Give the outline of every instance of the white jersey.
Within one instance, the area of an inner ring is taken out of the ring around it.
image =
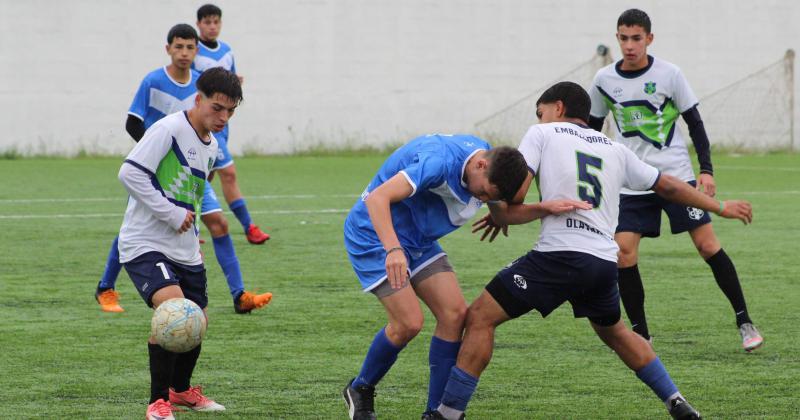
[[[576,251],[590,254],[605,260],[616,262],[618,247],[614,239],[614,233],[618,222],[620,189],[626,187],[635,190],[647,190],[653,188],[659,177],[659,171],[639,159],[623,145],[610,141],[605,135],[585,126],[564,122],[534,125],[528,130],[519,147],[529,167],[537,177],[542,201],[564,199],[587,201],[593,205],[592,210],[580,210],[561,215],[551,215],[543,218],[540,237],[534,249],[541,252],[564,251]]]
[[[178,112],[165,117],[151,126],[126,158],[120,173],[121,180],[131,195],[120,231],[119,238],[120,262],[125,263],[147,252],[157,251],[176,262],[188,265],[197,265],[202,263],[199,249],[198,232],[196,225],[200,215],[201,203],[206,182],[217,154],[218,145],[212,134],[205,140],[201,139],[189,122],[186,112]],[[185,217],[187,210],[193,211],[196,215],[194,228],[182,233],[177,232]]]
[[[698,104],[698,100],[679,68],[673,64],[648,55],[649,64],[646,68],[636,71],[624,71],[620,69],[621,61],[603,68],[599,70],[589,91],[592,103],[591,116],[602,119],[611,111],[614,121],[614,134],[615,140],[625,145],[641,159],[664,173],[674,176],[684,181],[693,181],[695,178],[685,139],[678,125],[679,115]],[[632,190],[623,189],[623,194],[643,194]]]

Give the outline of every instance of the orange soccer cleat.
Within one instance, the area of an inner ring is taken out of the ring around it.
[[[101,292],[98,290],[95,295],[96,300],[100,304],[102,311],[107,312],[112,312],[117,313],[124,312],[124,310],[119,304],[119,294],[113,289],[108,289]]]
[[[270,302],[272,297],[272,293],[255,294],[247,291],[244,291],[234,302],[235,313],[242,314],[250,313],[252,310],[262,308]]]

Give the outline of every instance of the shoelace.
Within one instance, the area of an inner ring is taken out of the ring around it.
[[[172,407],[170,403],[166,401],[162,400],[159,400],[155,403],[154,408],[157,414],[161,416],[167,416],[172,414]]]
[[[113,303],[113,300],[118,299],[119,294],[115,291],[114,290],[110,290],[100,294],[99,297],[101,304],[108,304]]]

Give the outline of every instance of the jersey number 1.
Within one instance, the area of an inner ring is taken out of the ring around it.
[[[576,152],[578,171],[578,194],[581,199],[592,204],[593,208],[597,208],[600,206],[602,197],[602,187],[598,178],[595,174],[589,172],[589,167],[595,168],[599,171],[602,170],[602,159],[597,157],[586,154],[580,152]]]

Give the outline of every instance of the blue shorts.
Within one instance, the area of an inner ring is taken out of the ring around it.
[[[568,251],[548,252],[531,251],[500,271],[485,288],[511,318],[516,318],[536,308],[544,318],[567,300],[571,303],[575,317],[588,317],[594,322],[604,325],[614,325],[620,318],[619,294],[617,283],[617,264],[585,253]],[[604,318],[606,322],[599,321]]]
[[[711,216],[703,210],[668,201],[655,193],[642,195],[621,195],[620,200],[618,224],[616,232],[633,232],[638,233],[645,237],[658,237],[660,233],[662,209],[667,215],[670,221],[671,233],[676,234],[686,232],[711,222]],[[695,180],[687,183],[695,187]]]
[[[204,190],[204,194],[202,199],[201,210],[201,216],[216,212],[221,212],[222,210],[217,197],[211,183],[206,180],[206,184]]]
[[[387,277],[385,266],[386,253],[380,241],[375,237],[375,241],[357,241],[345,234],[345,245],[351,264],[361,284],[363,291],[367,292],[379,286]],[[417,273],[446,254],[437,242],[433,242],[430,246],[422,249],[405,248],[405,253],[408,263],[409,277],[413,277]]]
[[[181,289],[185,298],[195,302],[200,308],[204,308],[208,305],[206,271],[203,265],[190,266],[174,262],[159,252],[149,252],[139,256],[128,262],[123,264],[138,292],[148,306],[152,307],[152,297],[155,292],[164,287],[177,284]]]
[[[228,135],[228,125],[226,125],[224,129],[217,133],[213,133],[218,142],[218,152],[216,160],[212,169],[215,170],[225,168],[233,164],[233,158],[228,149],[227,143]]]

